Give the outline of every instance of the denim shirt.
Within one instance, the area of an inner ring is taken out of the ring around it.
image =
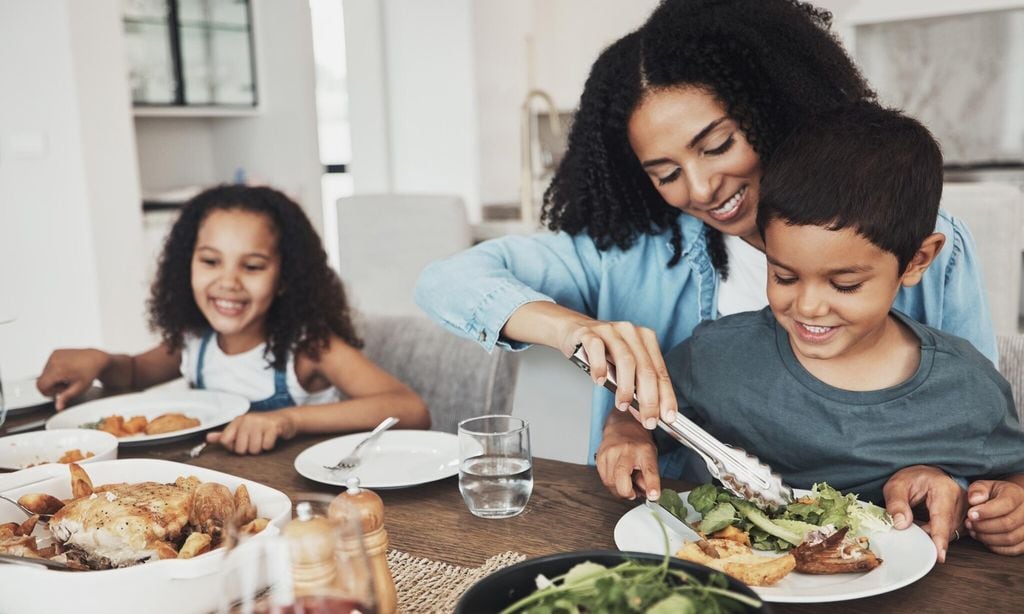
[[[612,248],[601,252],[586,233],[573,236],[565,233],[509,236],[491,240],[424,268],[415,290],[415,301],[429,315],[455,334],[473,339],[490,352],[496,346],[515,351],[529,346],[498,337],[509,316],[524,304],[535,301],[551,301],[601,320],[630,322],[653,329],[664,353],[685,339],[700,321],[717,318],[718,277],[707,253],[706,228],[700,220],[684,214],[677,219],[682,235],[682,261],[671,269],[665,265],[673,256],[670,232],[639,236],[629,249]],[[996,343],[973,239],[963,223],[940,210],[936,231],[946,235],[946,243],[918,285],[900,290],[893,307],[920,322],[970,340],[979,351],[998,365]],[[615,398],[602,387],[594,393],[590,431],[590,459],[602,440],[604,422]]]

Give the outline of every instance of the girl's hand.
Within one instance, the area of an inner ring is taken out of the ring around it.
[[[894,474],[886,483],[883,489],[887,512],[893,517],[895,528],[901,530],[909,527],[913,519],[911,508],[921,503],[925,503],[929,516],[929,521],[921,527],[930,535],[937,550],[937,559],[941,564],[945,561],[948,544],[955,528],[958,529],[964,516],[967,504],[966,492],[947,474],[935,466],[916,465],[902,469]]]
[[[659,416],[667,422],[674,421],[677,408],[676,399],[657,338],[653,330],[626,322],[611,322],[584,318],[567,327],[560,344],[561,352],[570,357],[578,344],[582,344],[590,363],[590,374],[596,385],[603,385],[607,378],[609,357],[615,368],[617,390],[615,396],[616,408],[624,412],[630,407],[635,392],[638,403],[639,415],[638,420],[649,430],[656,428]]]
[[[213,432],[208,434],[206,439],[208,443],[218,443],[227,449],[238,454],[257,454],[272,449],[279,438],[290,439],[296,434],[296,427],[287,409],[268,412],[257,412],[247,413],[234,419],[222,432]]]
[[[967,498],[971,506],[967,514],[966,526],[972,537],[986,545],[989,549],[998,554],[1009,555],[1019,555],[1024,553],[1024,488],[1018,482],[998,480],[977,480],[970,485]]]
[[[635,420],[624,414],[614,412],[609,415],[604,431],[602,441],[596,456],[596,465],[602,481],[612,494],[632,501],[639,494],[656,501],[660,495],[660,479],[657,462],[657,451],[651,434],[647,431]]]
[[[69,401],[87,391],[112,360],[110,355],[102,351],[94,349],[59,349],[52,353],[36,383],[38,389],[43,395],[54,397],[56,411],[62,411]]]

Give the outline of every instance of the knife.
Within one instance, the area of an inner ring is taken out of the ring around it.
[[[753,502],[763,509],[774,510],[793,501],[792,489],[783,483],[780,476],[755,456],[742,449],[726,445],[678,411],[675,419],[671,424],[659,419],[658,424],[660,428],[682,444],[694,451],[704,460],[710,474],[721,482],[724,488],[741,498]],[[590,365],[583,346],[578,344],[570,360],[585,372],[590,373]],[[617,389],[614,365],[609,362],[607,377],[603,386],[614,393]],[[629,410],[638,417],[638,403],[635,394]]]
[[[683,538],[684,542],[697,541],[701,539],[699,535],[686,523],[656,501],[651,499],[646,499],[645,506],[652,511],[665,526],[668,531],[677,535]]]

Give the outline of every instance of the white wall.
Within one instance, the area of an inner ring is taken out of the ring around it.
[[[51,349],[60,346],[102,345],[117,350],[140,350],[149,340],[142,314],[145,293],[141,241],[142,230],[127,85],[120,31],[120,3],[116,0],[97,0],[87,4],[68,0],[5,0],[0,5],[0,87],[0,311],[17,315],[17,322],[0,328],[0,365],[8,379],[37,375]]]

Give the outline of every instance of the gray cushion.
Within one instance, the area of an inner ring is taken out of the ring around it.
[[[1013,396],[1019,419],[1024,423],[1024,382],[1024,335],[998,335],[997,344],[999,356],[999,370],[1011,385]]]
[[[511,413],[519,358],[513,353],[497,350],[489,354],[476,343],[453,335],[423,316],[389,316],[375,315],[358,318],[356,325],[365,342],[364,352],[369,358],[417,392],[428,405],[432,421],[432,430],[456,433],[458,421],[478,415]]]

